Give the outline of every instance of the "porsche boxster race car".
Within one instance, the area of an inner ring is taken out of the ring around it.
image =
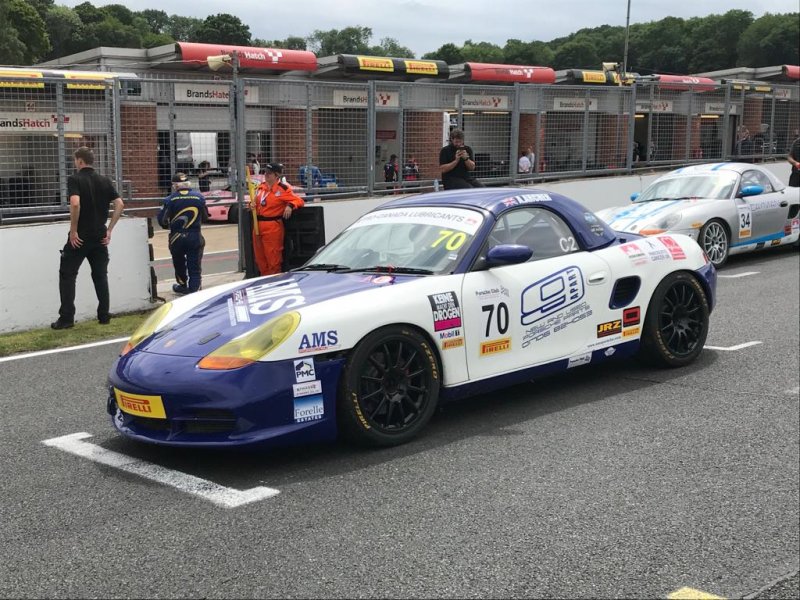
[[[529,189],[487,188],[431,193],[393,200],[361,217],[297,270],[203,290],[162,306],[134,333],[110,371],[107,408],[118,431],[137,440],[172,445],[224,445],[321,441],[343,436],[368,445],[395,445],[413,438],[431,418],[438,402],[493,390],[543,375],[638,353],[660,366],[675,367],[692,363],[703,349],[715,300],[716,270],[696,243],[686,236],[617,234],[581,204],[555,193]]]
[[[633,194],[631,205],[606,209],[596,213],[615,230],[650,235],[669,233],[682,233],[696,240],[717,268],[722,266],[731,255],[769,247],[795,243],[800,239],[800,188],[787,187],[770,172],[759,165],[744,163],[716,163],[686,167],[672,171],[657,179],[640,194]]]
[[[238,207],[236,203],[236,196],[229,185],[223,189],[213,190],[203,194],[206,200],[206,205],[210,221],[217,222],[238,223]],[[252,175],[252,180],[256,186],[264,181],[264,175]],[[245,204],[249,202],[249,194],[246,193],[244,199]]]

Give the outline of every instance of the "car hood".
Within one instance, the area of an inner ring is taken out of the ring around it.
[[[380,287],[393,286],[419,280],[419,277],[368,273],[295,272],[249,280],[236,287],[227,287],[223,292],[208,299],[180,315],[153,336],[138,346],[135,351],[163,354],[173,356],[203,357],[229,341],[246,333],[287,312],[335,299],[341,300],[350,295]],[[192,300],[190,295],[176,301],[173,310],[180,309],[180,302]]]
[[[594,213],[602,219],[614,230],[636,233],[646,226],[670,214],[695,205],[697,201],[691,200],[668,200],[637,203],[633,203],[627,206],[609,208]]]

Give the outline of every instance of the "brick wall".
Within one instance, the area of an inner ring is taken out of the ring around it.
[[[159,197],[163,195],[158,186],[158,178],[156,105],[139,103],[131,104],[122,104],[120,109],[122,160],[122,179],[131,181],[133,188],[133,196],[137,198],[150,197]]]
[[[420,173],[420,179],[441,179],[441,174],[439,168],[439,153],[442,147],[442,112],[405,111],[404,118],[405,155],[402,159],[404,161],[412,156],[417,160]]]

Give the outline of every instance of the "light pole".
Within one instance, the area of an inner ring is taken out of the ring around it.
[[[627,11],[625,31],[624,46],[624,51],[621,78],[623,79],[627,79],[627,70],[629,35],[630,9],[631,1],[629,0],[627,2]]]

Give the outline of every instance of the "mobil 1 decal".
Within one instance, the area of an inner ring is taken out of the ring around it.
[[[535,282],[524,289],[521,298],[521,324],[527,329],[523,332],[522,347],[527,349],[532,343],[540,341],[567,328],[568,326],[591,316],[593,311],[583,298],[585,294],[584,282],[581,270],[576,266],[570,266],[547,276]]]
[[[428,298],[431,306],[434,326],[436,332],[458,328],[462,327],[461,310],[457,296],[454,291],[450,291],[429,295]]]

